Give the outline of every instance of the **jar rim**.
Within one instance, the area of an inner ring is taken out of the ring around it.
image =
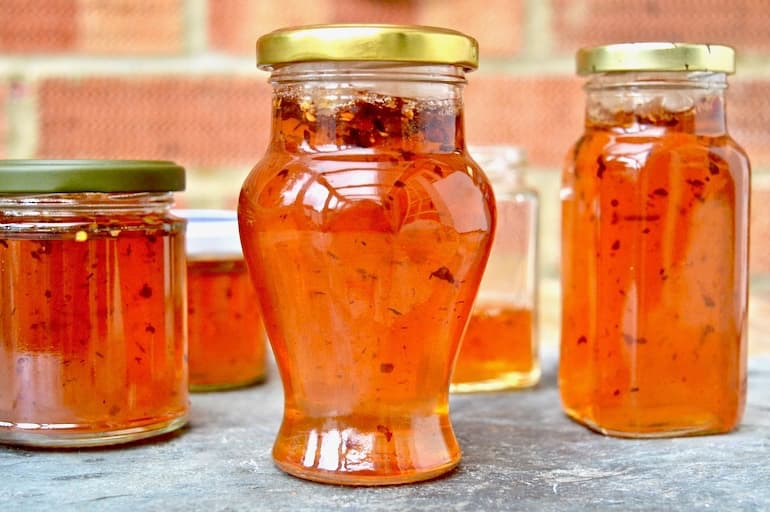
[[[17,160],[0,160],[0,193],[47,193],[88,192],[168,192],[185,190],[185,168],[170,161],[150,160],[59,160],[19,159]]]
[[[236,210],[210,209],[175,209],[171,212],[178,217],[186,219],[187,223],[186,238],[186,251],[188,258],[200,259],[204,256],[208,259],[220,259],[228,257],[242,260],[243,256],[239,233],[237,214]]]
[[[406,63],[449,64],[461,66],[468,70],[476,69],[478,65],[478,43],[474,38],[454,30],[437,27],[413,25],[373,24],[328,24],[289,27],[276,30],[260,37],[256,42],[257,66],[261,69],[269,71],[280,65],[301,62],[328,61],[385,61]]]
[[[729,46],[718,44],[701,44],[670,42],[637,42],[612,44],[580,49],[576,55],[576,73],[582,76],[600,73],[639,71],[710,71],[731,74],[735,72],[735,50]]]

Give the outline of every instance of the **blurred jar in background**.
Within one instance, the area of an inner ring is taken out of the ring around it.
[[[266,346],[264,328],[255,293],[243,258],[238,231],[236,211],[224,210],[180,210],[176,213],[188,219],[187,238],[188,318],[190,387],[191,391],[212,391],[244,386],[262,381],[265,376],[265,352]]]
[[[451,391],[456,392],[488,391],[530,387],[538,382],[541,372],[538,358],[537,323],[537,225],[539,201],[537,192],[527,186],[523,175],[524,155],[520,148],[502,145],[470,147],[470,152],[491,181],[498,209],[498,224],[489,260],[463,341],[452,378]]]

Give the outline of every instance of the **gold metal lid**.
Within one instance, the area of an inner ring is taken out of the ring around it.
[[[733,48],[724,45],[708,44],[696,44],[665,42],[642,42],[617,44],[579,49],[576,58],[576,67],[578,75],[587,75],[596,73],[642,71],[703,71],[722,72],[730,74],[735,72],[735,53]]]
[[[280,29],[259,37],[256,44],[257,64],[260,69],[270,70],[281,64],[320,61],[380,61],[431,64],[448,64],[461,66],[467,69],[478,68],[478,43],[474,38],[450,29],[422,26],[373,24],[335,24],[331,25],[312,25]]]

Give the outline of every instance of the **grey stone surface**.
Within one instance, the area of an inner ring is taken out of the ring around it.
[[[154,441],[117,448],[54,452],[0,447],[0,510],[207,510],[512,510],[668,510],[770,510],[770,357],[751,359],[747,410],[741,428],[730,435],[642,441],[611,439],[590,432],[562,416],[555,381],[555,356],[547,357],[544,382],[534,391],[454,396],[451,403],[453,423],[465,455],[461,464],[451,475],[421,484],[382,488],[347,488],[305,482],[283,474],[272,465],[269,452],[281,417],[282,388],[274,371],[267,385],[239,391],[193,395],[191,425],[183,431]]]

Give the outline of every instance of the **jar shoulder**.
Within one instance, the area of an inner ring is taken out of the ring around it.
[[[653,167],[658,168],[663,164],[667,166],[702,166],[714,170],[715,165],[725,170],[737,180],[742,181],[750,177],[750,164],[748,156],[740,144],[728,134],[711,135],[699,135],[683,133],[645,134],[620,134],[606,132],[587,132],[578,139],[566,155],[564,167],[564,178],[569,179],[575,176],[593,176],[600,180],[606,172],[642,172]],[[583,173],[587,169],[592,169],[591,173]]]
[[[287,155],[283,153],[269,153],[254,168],[244,184],[240,200],[240,210],[246,215],[268,217],[288,215],[296,227],[329,229],[342,223],[352,229],[357,227],[395,232],[403,225],[418,220],[432,220],[464,230],[491,230],[494,223],[494,198],[487,177],[465,153],[438,153],[424,154],[335,152],[303,155]]]

